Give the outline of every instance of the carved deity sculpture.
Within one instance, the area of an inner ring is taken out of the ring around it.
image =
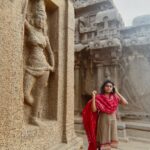
[[[106,80],[111,80],[111,73],[108,67],[105,67],[105,70],[104,75]]]
[[[32,107],[32,113],[30,118],[30,122],[35,125],[40,125],[39,112],[40,107],[43,93],[45,87],[47,86],[50,73],[50,71],[54,72],[54,56],[49,40],[46,30],[47,29],[46,22],[47,14],[46,16],[45,5],[44,0],[36,0],[35,3],[35,10],[33,19],[32,24],[26,20],[25,23],[25,33],[27,34],[27,38],[28,44],[30,47],[28,48],[29,54],[25,68],[24,85],[24,95],[25,103],[30,106]],[[35,93],[33,97],[32,92],[34,85],[36,85],[35,90],[36,88]],[[47,60],[44,51],[47,51],[49,55],[48,60]],[[50,59],[50,64],[49,61]]]

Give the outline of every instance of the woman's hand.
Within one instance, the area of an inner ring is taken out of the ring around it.
[[[114,86],[116,94],[119,94],[118,88],[115,86]]]
[[[92,93],[92,97],[95,97],[97,93],[97,91],[95,89]]]

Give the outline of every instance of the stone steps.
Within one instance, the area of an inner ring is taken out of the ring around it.
[[[146,123],[138,122],[119,122],[118,120],[118,135],[120,140],[123,141],[128,141],[129,139],[132,140],[145,142],[149,142],[150,144],[150,124]],[[80,117],[75,117],[75,130],[77,134],[85,134],[84,128],[82,122],[82,118]]]

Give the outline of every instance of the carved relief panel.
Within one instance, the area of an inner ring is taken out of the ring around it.
[[[24,92],[25,114],[25,118],[26,122],[31,124],[38,125],[42,124],[42,119],[53,119],[56,117],[56,100],[54,103],[54,99],[56,99],[56,96],[53,96],[52,93],[54,89],[57,89],[57,86],[54,87],[53,83],[57,84],[57,47],[58,36],[57,29],[58,31],[57,24],[57,7],[53,4],[43,0],[35,0],[37,1],[28,0],[27,7],[25,17],[25,26],[24,31],[25,35],[24,50]],[[51,20],[53,20],[54,26],[51,21]],[[53,94],[57,94],[55,91]],[[54,34],[53,39],[52,34]],[[55,115],[52,113],[55,112]],[[51,110],[54,109],[55,107],[55,110]],[[53,107],[50,106],[53,105]]]

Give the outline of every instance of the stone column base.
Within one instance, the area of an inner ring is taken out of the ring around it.
[[[119,140],[121,141],[128,142],[129,138],[128,140],[126,129],[126,124],[120,121],[118,123],[118,132]]]

